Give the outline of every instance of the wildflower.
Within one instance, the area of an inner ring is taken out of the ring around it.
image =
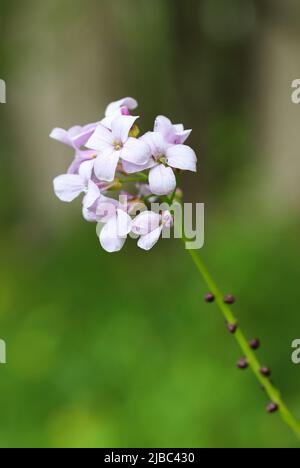
[[[130,233],[132,226],[132,221],[129,215],[123,207],[120,206],[115,209],[109,214],[105,213],[106,219],[103,218],[102,222],[98,224],[97,231],[99,237],[100,243],[103,249],[110,253],[120,251],[124,245],[128,235]]]
[[[111,131],[101,124],[97,126],[96,130],[86,144],[87,147],[97,152],[97,156],[94,162],[94,168],[95,174],[99,180],[110,182],[114,180],[117,167],[120,159],[134,164],[138,166],[144,165],[149,159],[151,155],[149,146],[141,140],[129,136],[130,131],[138,117],[122,115],[113,119],[111,125]]]
[[[132,231],[135,235],[139,236],[138,247],[144,250],[148,251],[156,244],[160,237],[162,233],[164,227],[171,228],[173,224],[173,219],[171,214],[169,211],[165,211],[161,214],[156,213],[152,211],[144,211],[137,216],[133,221],[132,226]]]
[[[174,192],[176,185],[176,178],[173,169],[189,170],[195,172],[197,159],[194,151],[188,146],[180,144],[176,145],[167,142],[162,134],[157,132],[148,132],[139,139],[145,143],[151,148],[151,159],[148,160],[144,166],[138,167],[134,164],[125,162],[123,164],[124,171],[130,174],[143,170],[150,169],[149,176],[149,187],[153,194],[161,196]]]

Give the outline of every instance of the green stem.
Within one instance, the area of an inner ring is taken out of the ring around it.
[[[250,347],[244,334],[239,327],[234,335],[237,342],[244,354],[250,367],[272,402],[276,403],[283,421],[290,427],[300,440],[300,425],[291,413],[283,401],[279,392],[270,381],[270,380],[262,375],[260,371],[262,367],[254,352]],[[237,324],[237,320],[229,306],[224,303],[224,297],[216,284],[196,250],[188,250],[196,266],[210,290],[214,295],[219,308],[226,321],[230,324]]]

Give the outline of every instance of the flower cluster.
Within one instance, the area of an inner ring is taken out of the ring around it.
[[[192,130],[185,130],[182,124],[175,125],[165,116],[157,116],[153,130],[141,136],[137,121],[138,117],[130,114],[139,104],[132,98],[125,98],[109,105],[102,120],[85,126],[75,126],[66,131],[59,128],[53,130],[50,137],[71,147],[75,153],[74,159],[66,174],[58,176],[54,181],[54,191],[58,198],[65,202],[71,202],[81,194],[84,195],[82,205],[83,217],[88,221],[99,223],[97,231],[102,247],[109,252],[119,251],[123,246],[129,234],[138,239],[138,246],[145,250],[151,249],[159,239],[164,227],[172,228],[173,218],[169,210],[157,213],[148,208],[152,201],[162,201],[171,204],[179,192],[177,187],[180,171],[187,170],[196,172],[196,153],[185,143]]]

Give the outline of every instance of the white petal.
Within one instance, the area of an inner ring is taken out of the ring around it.
[[[127,174],[131,174],[146,170],[151,168],[157,165],[157,164],[152,157],[151,157],[148,162],[144,163],[146,164],[139,165],[123,160],[122,163],[123,169]]]
[[[105,114],[106,117],[111,115],[115,113],[115,111],[122,107],[126,107],[131,110],[132,110],[138,107],[138,104],[136,100],[130,97],[127,97],[112,103],[108,105],[106,109]]]
[[[84,146],[93,134],[94,133],[96,128],[99,124],[100,123],[94,123],[96,124],[91,124],[81,128],[80,132],[76,135],[72,137],[73,143],[76,147],[77,148]]]
[[[73,146],[73,144],[71,136],[70,136],[68,131],[65,130],[60,128],[57,128],[53,129],[50,135],[50,138],[54,139],[60,142],[69,146]]]
[[[113,136],[113,140],[115,141],[119,141],[123,143],[127,141],[129,133],[131,129],[138,117],[129,116],[123,115],[122,115],[113,119],[112,123],[111,124],[111,128]]]
[[[133,138],[129,138],[120,153],[120,157],[124,160],[137,165],[142,165],[147,164],[151,162],[151,151],[149,146],[140,139]]]
[[[184,125],[182,124],[174,124],[173,126],[176,133],[180,133],[184,131]]]
[[[65,174],[67,175],[62,175],[55,178],[53,184],[54,182],[54,190],[57,197],[62,201],[67,202],[71,202],[81,194],[86,188],[83,180],[81,176],[72,174]]]
[[[105,181],[110,182],[114,180],[115,174],[119,159],[119,152],[114,150],[113,148],[107,148],[106,150],[100,153],[97,157],[94,162],[94,171],[97,178],[101,181]]]
[[[114,139],[112,134],[110,130],[107,129],[107,128],[100,124],[86,143],[86,147],[95,150],[100,151],[104,150],[108,147],[113,145],[113,141]]]
[[[88,190],[85,196],[83,201],[83,205],[84,209],[88,209],[88,208],[92,207],[97,200],[100,196],[100,191],[97,185],[91,180],[88,183]]]
[[[156,119],[155,121],[154,130],[155,132],[159,132],[161,134],[166,138],[170,136],[174,133],[174,128],[172,123],[171,120],[164,116],[159,115]]]
[[[172,214],[171,215],[170,211],[167,210],[163,212],[162,217],[162,224],[167,228],[171,228],[173,226],[174,222]]]
[[[153,132],[148,132],[140,138],[140,140],[146,143],[147,143],[151,150],[151,153],[154,157],[161,156],[165,155],[168,147],[170,146],[164,138],[162,134],[161,133]]]
[[[95,160],[93,159],[89,159],[91,160],[85,161],[80,165],[79,170],[79,175],[87,182],[91,179],[94,165]]]
[[[197,157],[193,149],[188,146],[184,145],[174,145],[167,150],[167,161],[170,166],[176,168],[184,170],[188,170],[196,172]]]
[[[133,220],[132,227],[132,232],[137,235],[142,236],[143,236],[149,233],[158,228],[160,224],[161,218],[159,214],[152,211],[145,211],[141,213]]]
[[[117,218],[113,217],[104,225],[100,233],[99,237],[101,245],[103,249],[110,253],[120,251],[122,248],[126,240],[126,237],[119,237],[117,234]]]
[[[161,164],[150,170],[149,177],[149,182],[150,188],[153,194],[158,195],[165,195],[170,193],[174,191],[176,187],[176,179],[174,173],[170,167],[166,167]]]
[[[184,144],[185,142],[189,137],[192,132],[192,130],[185,130],[181,132],[177,132],[175,135],[173,143],[177,145]]]
[[[116,217],[116,214],[119,203],[117,200],[100,195],[96,210],[96,213],[99,220],[104,223],[108,221],[111,217]]]
[[[129,233],[131,231],[132,225],[132,221],[130,216],[124,211],[118,208],[117,213],[117,233],[119,237],[126,237]]]
[[[98,222],[99,220],[97,216],[97,215],[94,210],[88,209],[83,207],[82,213],[85,220],[89,222]]]
[[[138,246],[142,249],[147,251],[151,249],[157,242],[158,241],[162,231],[162,226],[161,226],[156,229],[152,231],[148,234],[144,236],[140,237],[139,241],[138,242]]]

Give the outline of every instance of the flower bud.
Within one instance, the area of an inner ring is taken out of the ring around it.
[[[238,327],[237,324],[228,323],[227,326],[228,331],[232,334],[235,334],[237,330]]]
[[[211,303],[215,301],[215,296],[211,293],[207,293],[205,296],[205,300],[207,303]]]
[[[277,404],[273,402],[272,402],[268,404],[266,409],[268,413],[272,414],[273,413],[277,412],[278,410],[279,409]]]
[[[260,369],[260,373],[265,377],[270,377],[271,375],[271,370],[269,368],[265,367],[264,367]]]
[[[256,338],[254,339],[253,339],[249,341],[249,345],[251,349],[255,350],[259,349],[260,345],[260,340]]]
[[[238,361],[237,365],[238,369],[243,370],[247,369],[249,365],[248,362],[246,358],[242,358]]]
[[[224,298],[224,300],[225,304],[232,305],[236,302],[236,300],[234,296],[230,294],[228,296],[227,294]]]

